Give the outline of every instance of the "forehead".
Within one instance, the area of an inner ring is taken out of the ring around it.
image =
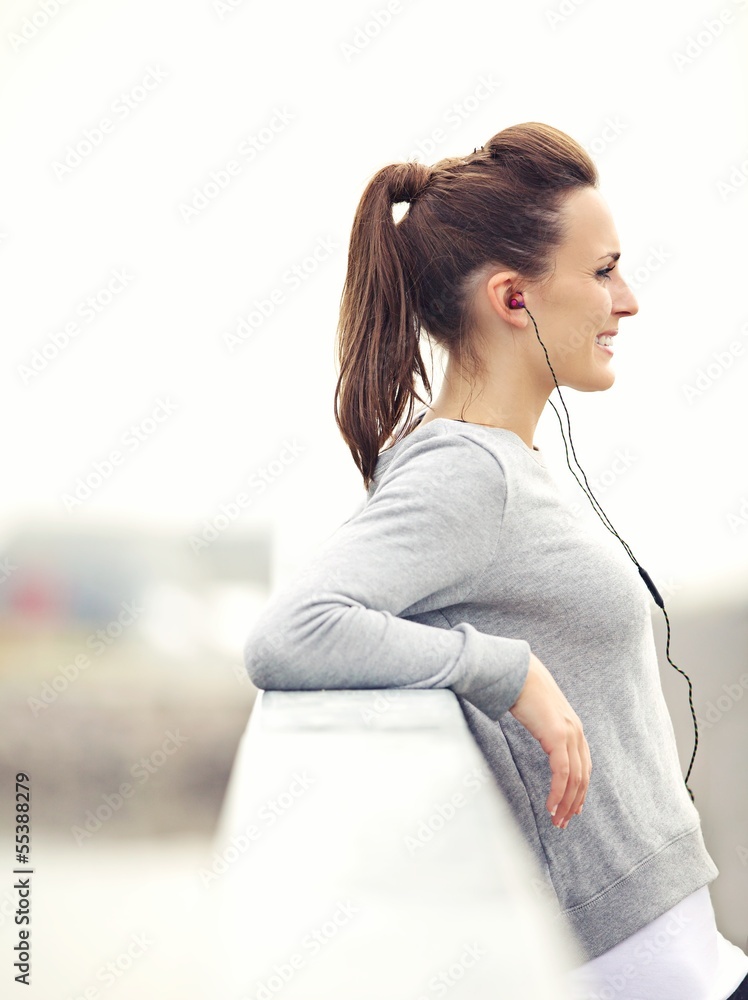
[[[567,226],[567,239],[560,251],[561,255],[567,254],[591,256],[593,260],[607,253],[619,250],[619,241],[613,218],[607,203],[597,189],[588,186],[572,191],[565,199],[562,210]]]

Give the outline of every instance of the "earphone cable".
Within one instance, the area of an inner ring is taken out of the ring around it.
[[[695,738],[693,751],[685,779],[685,785],[692,802],[695,803],[694,795],[688,783],[698,747],[698,725],[693,703],[693,690],[692,683],[688,675],[671,660],[670,653],[671,625],[663,600],[648,574],[638,562],[630,548],[617,532],[591,491],[587,478],[577,458],[572,441],[570,417],[546,349],[540,337],[537,325],[531,313],[523,302],[522,306],[530,317],[535,328],[537,338],[542,347],[560,399],[567,417],[569,441],[574,459],[584,478],[587,490],[582,484],[571,465],[563,424],[559,412],[549,399],[550,404],[557,416],[565,449],[567,464],[578,484],[589,500],[598,516],[606,527],[620,541],[627,553],[638,569],[640,574],[665,617],[667,629],[666,648],[666,657],[671,666],[685,677],[688,683],[688,698],[693,721]]]

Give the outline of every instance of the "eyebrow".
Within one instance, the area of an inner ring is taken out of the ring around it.
[[[621,252],[610,252],[597,259],[602,260],[608,257],[612,257],[614,261],[618,261],[621,255]]]

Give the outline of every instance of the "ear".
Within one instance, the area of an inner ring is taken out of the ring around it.
[[[515,328],[524,329],[528,324],[529,318],[525,309],[510,308],[509,303],[513,295],[522,290],[520,276],[514,271],[498,271],[489,276],[485,286],[489,304],[496,314],[507,323]]]

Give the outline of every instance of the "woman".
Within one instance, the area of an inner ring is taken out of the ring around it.
[[[275,595],[247,638],[244,661],[260,689],[451,687],[565,919],[589,958],[572,979],[581,996],[702,1000],[748,997],[748,957],[717,931],[708,885],[718,874],[681,774],[671,722],[661,690],[648,591],[617,540],[583,527],[562,498],[532,437],[555,382],[583,391],[607,390],[614,382],[610,348],[621,321],[639,309],[616,264],[621,252],[611,216],[597,190],[598,176],[593,161],[573,139],[548,125],[531,122],[506,128],[473,154],[435,164],[395,163],[376,172],[362,195],[353,224],[340,319],[336,420],[365,483],[365,506],[331,535],[298,577]],[[416,374],[432,393],[419,348],[422,330],[447,353],[444,385],[437,399],[413,420]],[[391,206],[401,201],[410,205],[397,224]]]

